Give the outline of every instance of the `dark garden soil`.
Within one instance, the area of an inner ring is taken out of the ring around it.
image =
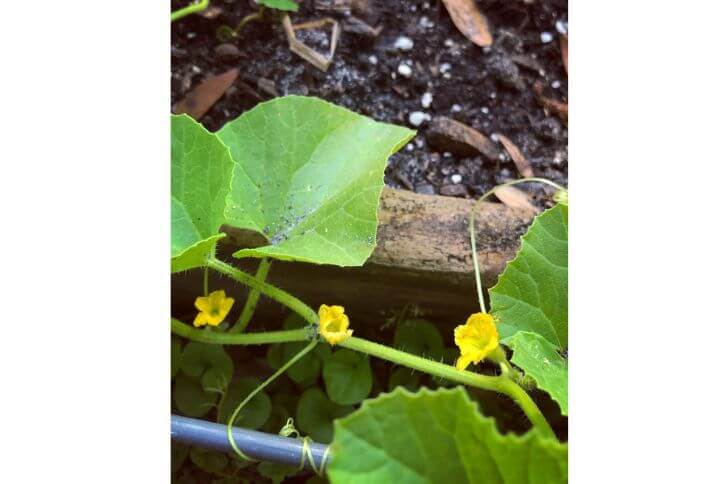
[[[274,18],[248,23],[232,41],[225,43],[217,39],[216,30],[225,24],[233,27],[244,17],[257,9],[245,0],[212,0],[207,16],[193,15],[172,24],[172,106],[203,79],[238,67],[240,74],[236,81],[200,120],[209,130],[216,130],[258,103],[278,95],[296,94],[316,96],[381,121],[410,126],[422,112],[430,117],[443,116],[459,121],[492,139],[497,149],[496,157],[462,155],[457,149],[426,135],[432,122],[423,121],[414,140],[390,159],[384,176],[388,186],[425,193],[474,198],[499,183],[522,176],[494,134],[500,133],[512,140],[530,163],[534,174],[567,185],[568,172],[568,129],[565,121],[544,109],[534,88],[538,80],[543,88],[542,95],[566,104],[568,85],[559,39],[567,20],[567,0],[501,1],[477,1],[478,8],[487,16],[494,41],[490,47],[480,48],[458,31],[441,2],[408,0],[302,0],[300,10],[290,16],[294,24],[333,16],[343,28],[332,63],[325,74],[289,50],[282,24]],[[327,52],[329,27],[324,30],[298,31],[298,38],[321,52]],[[550,205],[547,194],[553,192],[535,183],[520,187],[534,195],[537,205]],[[382,27],[377,36],[368,32],[352,16],[372,27]],[[350,12],[331,10],[330,5],[350,6]],[[173,10],[187,4],[190,0],[172,1]]]

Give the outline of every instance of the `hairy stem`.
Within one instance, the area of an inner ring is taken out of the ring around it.
[[[351,337],[338,345],[430,374],[470,386],[503,393],[511,397],[522,409],[537,430],[548,436],[555,438],[553,431],[543,415],[527,393],[506,375],[489,376],[467,371],[461,371],[451,366],[436,362],[357,337]],[[283,304],[302,316],[305,320],[314,325],[318,324],[318,316],[308,305],[284,291],[264,282],[213,257],[209,263],[210,267],[248,286],[259,289],[261,293]],[[254,335],[246,334],[237,335],[218,333],[209,333],[218,339],[223,336],[234,340]],[[257,333],[261,338],[268,333]],[[297,341],[305,338],[304,332]],[[304,328],[292,331],[306,331]],[[188,326],[187,332],[193,330]],[[219,342],[221,344],[235,344]],[[181,336],[185,334],[175,333]]]
[[[203,11],[207,8],[209,4],[209,0],[201,0],[175,11],[171,15],[171,22],[173,22],[191,14]]]
[[[209,262],[209,267],[232,278],[233,279],[254,289],[289,308],[303,317],[308,322],[312,324],[318,324],[318,317],[317,313],[302,301],[290,294],[276,287],[257,279],[249,274],[213,257]]]
[[[541,412],[526,392],[506,376],[488,376],[468,371],[462,371],[448,365],[410,354],[384,345],[356,337],[350,337],[338,345],[360,352],[426,373],[463,384],[487,390],[501,392],[511,397],[522,409],[537,430],[550,437],[556,438],[550,426]]]
[[[308,339],[308,332],[306,328],[290,330],[254,333],[234,334],[222,332],[206,331],[195,328],[176,319],[171,318],[171,329],[174,334],[190,340],[205,343],[227,345],[255,345],[304,341]]]
[[[251,319],[254,312],[261,293],[259,289],[254,288],[250,288],[247,300],[242,312],[238,320],[235,324],[229,331],[231,333],[241,333],[245,330]],[[267,277],[272,261],[268,258],[262,258],[259,264],[255,277],[259,281],[264,282]]]

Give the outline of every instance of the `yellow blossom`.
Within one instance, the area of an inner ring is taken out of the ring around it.
[[[340,343],[348,338],[352,335],[353,330],[349,329],[349,321],[348,317],[344,312],[344,307],[340,306],[329,306],[322,304],[319,309],[319,333],[326,341],[332,345]]]
[[[200,312],[196,317],[193,324],[196,327],[202,326],[206,324],[213,326],[218,326],[226,317],[234,303],[234,299],[226,297],[224,290],[220,290],[210,293],[208,296],[198,297],[195,302],[195,306]]]
[[[481,312],[470,315],[465,325],[457,326],[454,331],[455,343],[459,347],[461,355],[456,362],[456,368],[459,370],[465,370],[470,363],[478,364],[482,361],[498,347],[498,341],[499,337],[494,319],[490,314]]]

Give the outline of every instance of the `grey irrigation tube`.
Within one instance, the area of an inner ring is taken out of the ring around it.
[[[292,466],[300,466],[302,461],[303,445],[302,440],[240,428],[233,427],[233,436],[239,448],[247,455],[258,460],[269,461]],[[171,438],[178,442],[221,452],[233,452],[227,437],[227,425],[175,415],[171,416]],[[328,446],[319,443],[311,442],[309,446],[316,468],[322,470],[322,462]],[[309,459],[304,456],[303,460],[306,468],[312,470]]]

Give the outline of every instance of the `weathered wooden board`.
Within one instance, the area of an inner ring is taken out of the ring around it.
[[[400,312],[406,307],[410,316],[414,314],[443,322],[461,323],[468,314],[477,310],[477,304],[467,220],[474,201],[457,198],[416,194],[411,192],[385,188],[381,199],[376,249],[367,263],[361,268],[350,268],[274,261],[267,281],[289,291],[316,308],[322,303],[344,305],[352,318],[370,325],[381,325],[389,317]],[[514,257],[533,214],[528,211],[509,208],[497,203],[485,203],[477,210],[476,227],[478,254],[484,286],[489,287],[495,283],[506,262]],[[201,289],[202,277],[198,270],[173,277],[173,311],[181,317],[188,311],[193,312],[192,302]],[[254,272],[258,260],[251,259],[243,261],[231,258],[230,254],[239,248],[259,245],[263,242],[257,234],[225,228],[229,235],[222,243],[219,257]],[[245,301],[245,289],[218,277],[211,277],[211,289],[222,287],[233,294],[237,301],[234,319]],[[277,318],[285,312],[280,306],[262,297],[255,318]]]

